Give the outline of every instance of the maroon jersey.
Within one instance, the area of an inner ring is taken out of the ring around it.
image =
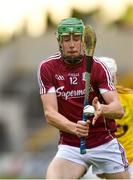
[[[60,53],[50,57],[42,62],[39,69],[38,77],[40,89],[40,94],[52,93],[56,93],[58,102],[58,108],[59,112],[71,121],[76,122],[82,119],[83,108],[85,91],[85,81],[84,76],[85,78],[86,64],[86,56],[84,55],[81,63],[74,65],[70,65],[65,62],[62,58]],[[112,78],[107,68],[101,61],[94,57],[93,60],[90,79],[90,85],[89,104],[91,105],[94,97],[97,96],[100,102],[105,104],[101,94],[107,91],[112,91],[115,89],[112,82]],[[89,148],[95,147],[109,141],[113,139],[116,128],[115,121],[112,119],[108,120],[103,117],[99,117],[96,122],[94,126],[90,128],[89,134],[86,140],[86,147]],[[60,139],[59,144],[65,144],[78,147],[80,146],[80,139],[75,135],[60,131]],[[93,116],[88,119],[92,120]]]

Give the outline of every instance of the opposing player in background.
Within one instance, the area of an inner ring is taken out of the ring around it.
[[[86,56],[84,52],[82,38],[84,31],[84,25],[81,19],[73,18],[67,18],[60,22],[57,28],[57,38],[59,45],[60,52],[50,57],[42,62],[39,68],[38,78],[40,87],[40,92],[46,119],[48,123],[58,129],[60,133],[60,139],[57,153],[48,168],[46,175],[46,179],[77,179],[83,176],[87,169],[92,165],[93,172],[96,174],[104,174],[106,178],[111,178],[128,179],[127,167],[128,167],[127,161],[125,157],[124,150],[115,138],[115,133],[116,126],[114,118],[122,118],[124,111],[119,101],[117,91],[116,91],[110,74],[108,70],[97,58],[93,58],[90,81],[90,88],[89,101],[91,106],[94,100],[95,115],[88,118],[90,119],[86,122],[82,121],[85,91],[85,81],[84,77],[86,70]],[[82,137],[86,138],[86,154],[80,154],[80,138]],[[98,98],[99,100],[98,107],[97,104]],[[93,123],[93,125],[89,126]]]
[[[110,71],[117,89],[120,100],[124,109],[125,113],[121,120],[117,120],[116,118],[117,127],[116,136],[121,144],[123,145],[126,151],[127,158],[129,163],[129,170],[131,178],[133,179],[133,89],[126,88],[122,86],[118,85],[117,84],[117,65],[115,60],[111,58],[105,57],[100,57],[99,59],[108,67]]]

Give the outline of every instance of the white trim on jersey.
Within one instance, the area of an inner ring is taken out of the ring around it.
[[[99,88],[100,94],[102,94],[108,92],[110,90]]]
[[[60,58],[61,58],[61,53],[59,52],[57,53],[56,54],[51,56],[47,58],[41,62],[40,66],[41,68],[42,64],[46,63],[47,62],[52,60],[56,60]]]
[[[48,93],[56,93],[55,87],[51,87],[48,91]]]
[[[42,78],[39,78],[39,82],[40,90],[40,94],[45,94],[46,93],[46,89],[41,79]]]
[[[38,82],[40,90],[40,94],[45,94],[46,93],[46,89],[41,78],[40,73],[41,66],[45,63],[52,60],[56,60],[60,58],[61,57],[61,53],[59,52],[54,55],[49,57],[41,62],[39,66],[37,74],[38,78]],[[55,87],[54,87],[50,88],[51,89],[47,92],[50,93],[54,93],[55,91]]]
[[[105,72],[107,77],[108,85],[112,91],[113,89],[114,91],[114,87],[111,74],[107,67],[108,66],[104,66],[106,65],[104,64],[96,57],[94,57],[94,61],[101,65],[103,68]]]

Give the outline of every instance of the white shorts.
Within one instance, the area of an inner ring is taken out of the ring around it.
[[[129,170],[130,178],[133,179],[133,163],[129,165]]]
[[[86,154],[80,154],[80,149],[77,147],[75,147],[67,145],[59,145],[58,150],[56,156],[57,157],[63,158],[85,166],[86,170],[92,165],[92,170],[93,174],[111,173],[122,172],[128,169],[128,164],[123,147],[118,142],[116,139],[114,139],[109,142],[102,145],[98,146],[94,148],[89,149],[85,150],[87,151]]]

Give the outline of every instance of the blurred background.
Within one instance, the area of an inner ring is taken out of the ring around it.
[[[133,5],[133,0],[62,0],[58,1],[54,0],[0,0],[0,178],[44,178],[47,166],[55,154],[57,149],[58,137],[58,131],[46,124],[39,93],[39,89],[37,79],[37,75],[38,67],[41,61],[59,50],[55,35],[56,27],[59,21],[64,18],[73,17],[82,18],[85,24],[89,24],[93,26],[97,35],[97,43],[95,51],[95,56],[106,56],[114,58],[118,65],[118,71],[119,83],[127,87],[133,88]]]

